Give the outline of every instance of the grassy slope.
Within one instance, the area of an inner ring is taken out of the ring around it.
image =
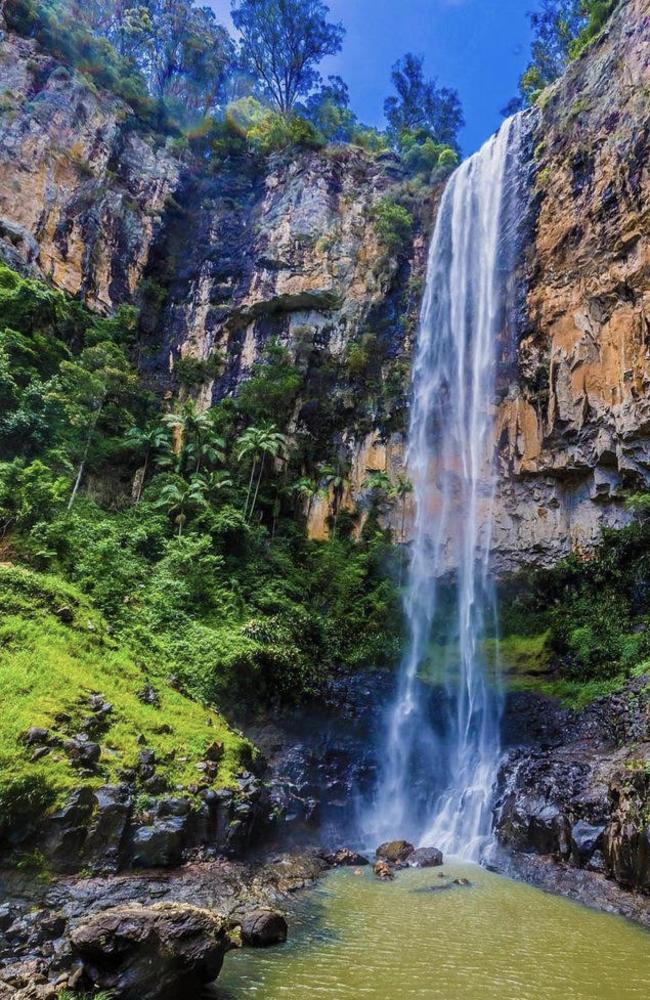
[[[567,707],[579,710],[599,697],[613,693],[624,686],[627,678],[625,673],[601,679],[587,678],[570,678],[560,675],[553,667],[553,652],[550,646],[550,631],[546,631],[530,635],[509,634],[498,640],[489,637],[482,642],[482,653],[494,683],[499,678],[506,691],[526,690],[559,700]],[[453,644],[445,646],[433,644],[430,650],[428,665],[421,673],[422,678],[431,683],[437,683],[441,681],[443,669],[453,669],[458,657],[458,647]]]
[[[250,756],[251,746],[232,731],[218,714],[175,691],[164,677],[157,677],[153,663],[147,672],[110,638],[105,621],[79,591],[55,578],[8,566],[0,566],[0,605],[3,609],[0,631],[0,825],[31,803],[53,806],[68,791],[83,782],[96,785],[117,780],[121,769],[135,764],[143,744],[138,742],[139,735],[157,753],[158,771],[172,788],[197,782],[196,763],[204,757],[207,746],[218,739],[224,743],[224,755],[220,765],[218,785],[232,785],[235,775]],[[88,712],[87,698],[97,692],[113,705],[106,732],[100,737],[102,755],[97,776],[81,778],[62,750],[56,749],[35,764],[30,759],[32,751],[25,746],[20,736],[31,726],[45,726],[64,738],[75,734]],[[137,696],[147,682],[152,684],[160,698],[160,709],[143,703]],[[60,620],[61,609],[70,609],[73,619],[68,625]],[[71,718],[57,721],[62,712]]]
[[[549,633],[545,632],[531,636],[508,635],[499,642],[499,658],[506,691],[527,690],[559,700],[567,707],[578,710],[600,697],[614,692],[624,686],[626,679],[624,674],[604,679],[573,679],[558,677],[551,667],[552,652],[548,645]],[[496,644],[494,640],[487,640],[488,655],[496,656]]]

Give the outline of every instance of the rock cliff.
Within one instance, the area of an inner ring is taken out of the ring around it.
[[[133,128],[133,117],[122,102],[89,86],[88,82],[39,51],[35,43],[3,31],[0,24],[0,256],[13,267],[48,278],[58,287],[104,311],[130,299],[137,288],[168,201],[178,182],[178,163],[155,137]]]
[[[522,320],[515,377],[509,379],[498,413],[502,482],[495,538],[497,557],[509,569],[523,562],[551,563],[572,549],[590,548],[604,526],[625,523],[624,495],[647,485],[650,471],[648,305],[650,301],[650,174],[647,160],[650,114],[647,95],[650,84],[650,5],[647,0],[624,0],[603,33],[544,96],[536,134],[535,224],[522,277],[527,283],[526,317]]]
[[[192,395],[204,405],[236,390],[270,338],[280,338],[304,372],[306,389],[297,404],[293,425],[316,439],[329,438],[348,464],[345,506],[361,499],[367,469],[403,472],[408,365],[426,263],[426,250],[437,194],[406,182],[396,158],[347,147],[259,159],[230,155],[209,169],[190,153],[177,154],[174,143],[143,130],[127,107],[38,51],[34,44],[5,32],[0,43],[0,255],[14,266],[37,272],[103,311],[135,298],[143,309],[142,367],[160,394]],[[519,278],[526,297],[521,305],[517,343],[504,346],[495,421],[500,478],[493,540],[497,568],[510,571],[524,563],[550,564],[569,551],[592,547],[604,526],[626,523],[624,495],[645,485],[650,477],[648,311],[650,299],[650,175],[645,154],[650,132],[650,0],[624,0],[604,32],[544,96],[535,130],[531,226]],[[412,235],[398,252],[383,245],[373,218],[378,204],[397,195],[415,217]],[[369,344],[378,375],[350,374],[350,349]],[[325,537],[332,495],[311,504],[310,533]],[[326,419],[314,399],[328,395],[336,419]],[[401,510],[387,513],[401,538]]]
[[[650,925],[647,895],[650,891],[650,775],[648,769],[650,706],[647,674],[631,680],[625,689],[613,696],[601,698],[579,714],[563,710],[549,700],[530,705],[527,713],[517,701],[508,709],[517,723],[519,745],[504,756],[499,776],[494,828],[498,842],[508,850],[501,863],[530,879],[589,902],[615,910]],[[642,894],[613,897],[611,883]],[[538,858],[551,858],[561,867],[538,864]]]

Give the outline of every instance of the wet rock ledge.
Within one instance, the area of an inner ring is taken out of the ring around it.
[[[500,769],[494,827],[501,849],[497,866],[527,880],[611,912],[617,912],[650,927],[650,677],[644,676],[631,680],[623,691],[596,701],[581,713],[568,712],[547,701],[532,707],[538,719],[544,719],[544,730],[538,729],[538,741],[518,744],[507,754]]]
[[[189,864],[176,871],[154,871],[90,878],[66,877],[46,885],[13,871],[0,874],[0,897],[12,901],[0,906],[0,1000],[53,1000],[63,988],[83,992],[103,989],[124,1000],[161,1000],[194,995],[218,977],[226,951],[239,946],[264,947],[281,943],[287,938],[287,924],[281,910],[291,894],[312,884],[329,866],[315,851],[299,854],[278,856],[264,863],[250,864],[226,860]]]

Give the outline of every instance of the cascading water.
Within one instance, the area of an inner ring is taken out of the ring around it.
[[[411,639],[385,732],[381,777],[367,827],[377,839],[405,836],[469,860],[478,860],[490,833],[492,791],[499,754],[501,701],[498,682],[488,676],[483,639],[486,622],[494,613],[494,596],[489,571],[492,535],[491,507],[495,492],[494,429],[495,375],[498,345],[507,336],[512,303],[509,288],[517,251],[520,210],[520,154],[522,143],[522,115],[509,119],[482,149],[458,168],[444,191],[430,250],[413,377],[413,393],[407,462],[414,489],[416,516],[406,606]]]

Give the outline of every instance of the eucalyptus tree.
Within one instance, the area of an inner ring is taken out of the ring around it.
[[[173,104],[178,111],[191,115],[205,115],[220,99],[228,77],[236,61],[234,44],[226,28],[219,24],[209,6],[196,4],[191,0],[78,0],[66,0],[78,23],[85,24],[96,34],[105,37],[119,53],[135,65],[142,73],[152,96],[158,100]]]
[[[326,56],[334,55],[340,51],[345,31],[341,23],[328,22],[329,8],[322,0],[232,0],[232,19],[241,36],[241,60],[261,82],[269,98],[281,114],[290,114],[298,100],[309,95],[319,83],[321,78],[317,67]]]
[[[426,79],[423,58],[412,53],[408,53],[393,65],[391,77],[396,94],[388,97],[384,104],[384,110],[394,144],[399,147],[402,134],[423,132],[439,144],[447,145],[458,152],[458,133],[465,123],[462,107],[457,91],[446,87],[440,87],[435,79]]]
[[[600,31],[616,6],[619,0],[540,0],[539,6],[528,15],[532,30],[533,38],[531,46],[530,61],[519,82],[519,95],[506,105],[501,113],[509,115],[535,102],[540,92],[562,74],[570,61],[586,43]]]

